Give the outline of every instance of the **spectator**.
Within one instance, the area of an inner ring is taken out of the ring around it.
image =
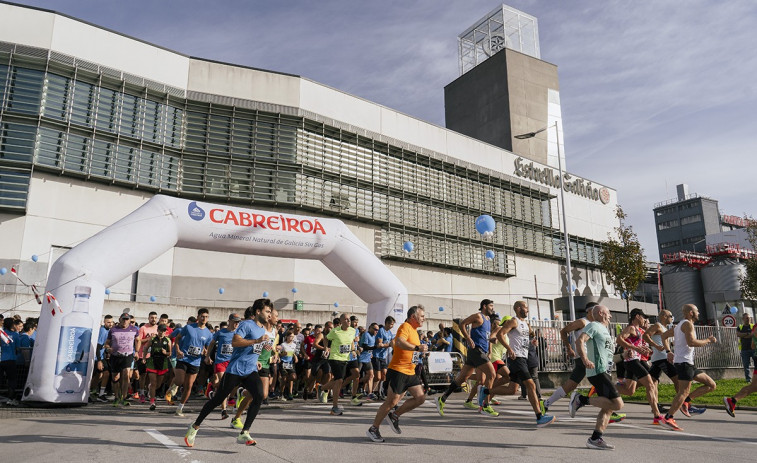
[[[17,365],[16,360],[20,343],[20,336],[16,329],[16,319],[12,318],[4,318],[3,323],[2,335],[0,333],[0,374],[6,378],[7,384],[7,405],[17,406],[18,402],[15,400],[16,394],[17,370]]]
[[[746,381],[751,382],[750,369],[750,361],[754,358],[755,371],[757,368],[757,358],[755,358],[755,348],[752,336],[752,332],[754,325],[749,314],[745,312],[742,317],[742,324],[738,325],[737,330],[737,335],[739,339],[739,347]]]

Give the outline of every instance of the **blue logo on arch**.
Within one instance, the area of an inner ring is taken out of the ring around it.
[[[205,211],[198,206],[196,202],[191,202],[188,207],[188,214],[193,220],[200,221],[205,217]]]

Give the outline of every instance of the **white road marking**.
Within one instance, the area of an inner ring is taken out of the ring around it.
[[[155,429],[144,429],[144,431],[156,440],[175,453],[180,456],[184,459],[190,456],[191,452],[183,448],[174,442],[168,437]],[[194,461],[191,463],[195,463]]]

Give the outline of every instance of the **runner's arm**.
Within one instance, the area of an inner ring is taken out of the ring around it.
[[[586,341],[591,338],[585,333],[582,333],[576,341],[576,349],[581,360],[586,368],[594,368],[595,366],[593,362],[589,361],[586,351],[585,346]]]
[[[643,334],[642,338],[645,342],[659,351],[667,350],[666,347],[666,340],[662,340],[662,344],[658,344],[652,340],[651,336],[657,334],[661,331],[659,324],[655,323]]]
[[[478,313],[474,313],[462,321],[459,325],[459,327],[464,339],[466,339],[471,347],[476,347],[470,336],[469,332],[467,328],[468,325],[474,325],[474,327],[480,326],[483,322],[482,316]]]
[[[687,345],[690,347],[701,347],[713,343],[718,342],[714,336],[710,336],[705,339],[697,339],[695,334],[694,327],[692,323],[685,323],[681,328],[686,338]]]

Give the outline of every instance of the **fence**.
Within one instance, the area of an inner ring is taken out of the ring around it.
[[[424,357],[423,368],[429,385],[434,386],[448,386],[452,380],[461,370],[464,360],[462,354],[455,352],[449,352],[452,360],[452,372],[436,373],[430,373],[429,371],[428,356]]]

